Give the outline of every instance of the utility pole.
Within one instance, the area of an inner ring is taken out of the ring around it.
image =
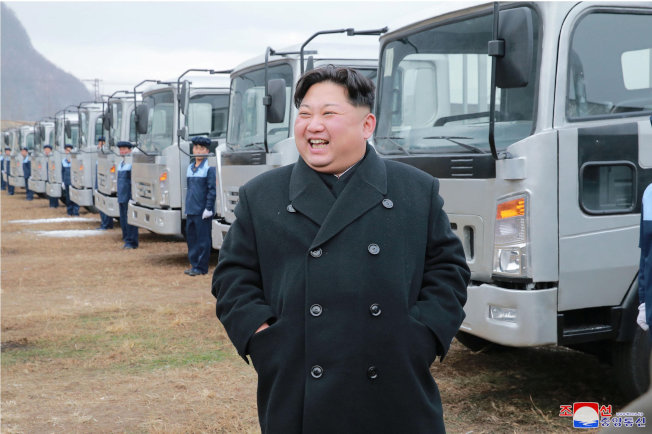
[[[80,80],[83,82],[87,82],[92,83],[93,88],[94,100],[96,102],[100,101],[101,96],[100,87],[100,81],[102,81],[98,78],[93,78],[95,79],[84,79]]]

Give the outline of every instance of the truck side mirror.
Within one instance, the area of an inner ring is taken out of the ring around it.
[[[113,119],[112,118],[112,112],[109,108],[104,114],[102,121],[102,125],[104,130],[108,131],[111,128]]]
[[[38,125],[38,130],[40,138],[41,141],[45,140],[46,131],[45,130],[45,126],[41,125],[39,127]]]
[[[149,110],[147,104],[140,104],[136,109],[135,118],[136,116],[136,129],[139,134],[146,134],[148,129],[148,118]]]
[[[9,138],[8,134],[4,134],[4,141],[5,145],[9,146]]]
[[[188,112],[189,102],[189,91],[190,89],[188,81],[183,81],[180,88],[178,98],[179,103],[179,107],[181,111],[186,116]]]
[[[268,92],[269,100],[266,108],[267,112],[267,123],[282,123],[284,120],[286,101],[286,83],[284,79],[273,79],[268,81]]]
[[[496,56],[496,85],[501,88],[515,88],[527,86],[532,66],[534,54],[532,12],[526,6],[500,11],[499,18],[498,40],[504,40],[504,56]]]
[[[67,138],[71,138],[72,134],[71,126],[70,121],[66,120],[64,125],[64,129],[65,135]]]

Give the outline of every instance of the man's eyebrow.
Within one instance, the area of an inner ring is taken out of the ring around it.
[[[335,106],[337,107],[342,105],[338,103],[327,103],[320,106],[323,107]],[[305,103],[301,103],[300,106],[301,107],[311,108],[311,106],[310,105]]]

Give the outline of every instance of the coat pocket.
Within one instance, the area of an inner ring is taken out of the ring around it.
[[[282,346],[283,332],[284,324],[282,320],[278,320],[267,328],[253,335],[250,340],[249,345],[249,352],[254,368],[259,374],[263,371],[269,372],[270,368],[274,366],[279,358],[279,353],[278,349]]]
[[[412,359],[425,364],[429,368],[436,358],[437,348],[437,339],[433,332],[423,323],[415,318],[410,311],[409,318],[410,330],[411,340],[410,338],[411,345],[410,349],[411,351]]]

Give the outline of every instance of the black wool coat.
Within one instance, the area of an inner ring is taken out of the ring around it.
[[[464,317],[463,307],[470,275],[459,239],[452,232],[438,192],[438,180],[405,164],[381,159],[369,145],[366,155],[336,199],[317,174],[302,161],[262,174],[241,188],[235,213],[237,218],[225,238],[213,278],[212,290],[217,299],[216,313],[241,357],[250,356],[258,375],[258,412],[262,433],[444,433],[440,395],[428,368],[438,354],[443,358]],[[267,320],[272,326],[254,335],[255,330]]]

